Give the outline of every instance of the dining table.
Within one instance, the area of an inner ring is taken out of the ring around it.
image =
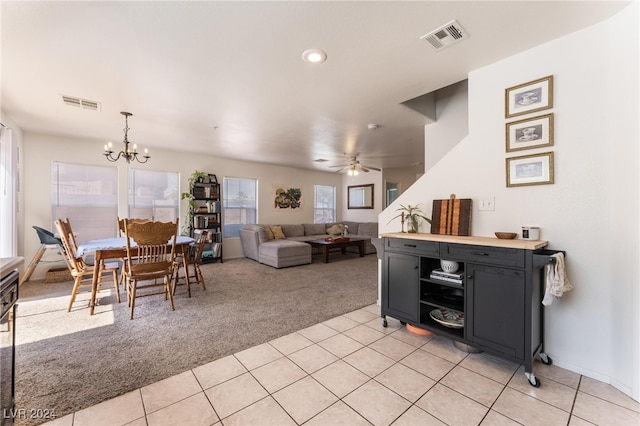
[[[111,238],[92,240],[78,244],[76,255],[78,257],[83,257],[94,253],[94,268],[92,280],[92,290],[90,304],[90,315],[94,315],[100,271],[106,260],[111,259],[122,259],[127,257],[127,244],[126,237]],[[185,271],[188,270],[187,260],[188,256],[185,255],[191,246],[195,245],[196,239],[186,236],[177,236],[175,251],[176,255],[181,255]],[[137,245],[133,241],[131,245],[132,248]],[[169,240],[166,244],[171,245],[173,241]],[[188,286],[188,274],[185,273]]]

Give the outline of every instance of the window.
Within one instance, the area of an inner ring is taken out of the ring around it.
[[[96,239],[116,237],[117,231],[117,168],[106,166],[92,166],[52,162],[52,225],[51,229],[56,229],[53,222],[60,218],[69,218],[78,241],[84,241]]]
[[[156,221],[169,222],[175,221],[179,216],[179,174],[175,172],[163,172],[129,169],[128,198],[128,217],[135,218],[148,218]]]
[[[18,189],[17,185],[18,181],[18,151],[17,144],[12,138],[12,130],[0,125],[0,188],[3,188],[0,192],[0,236],[0,258],[17,256],[17,193]]]
[[[336,190],[334,186],[314,185],[314,223],[331,223],[336,221]]]
[[[239,237],[240,231],[244,224],[257,223],[257,181],[253,179],[235,178],[230,178],[224,177],[223,200],[224,205],[223,218],[223,234],[225,238],[234,237]]]

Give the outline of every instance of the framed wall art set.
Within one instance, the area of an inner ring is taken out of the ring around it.
[[[510,153],[549,147],[554,146],[554,113],[549,113],[538,115],[533,115],[553,108],[553,75],[505,89],[505,119],[519,118],[505,123],[505,138],[506,152]],[[550,184],[554,184],[554,155],[553,151],[508,157],[506,159],[506,181],[507,187]]]

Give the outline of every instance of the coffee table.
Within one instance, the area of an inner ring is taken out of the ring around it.
[[[360,257],[364,257],[365,253],[365,244],[366,238],[358,237],[349,237],[349,240],[337,241],[327,241],[323,239],[308,241],[306,242],[313,247],[322,249],[323,263],[329,263],[329,250],[334,249],[340,248],[342,255],[346,253],[346,247],[358,246]]]

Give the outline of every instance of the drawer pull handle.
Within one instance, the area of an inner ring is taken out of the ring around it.
[[[415,248],[418,246],[411,244],[404,244],[404,247]]]
[[[471,254],[475,255],[484,256],[489,256],[489,253],[483,252],[475,252]]]

